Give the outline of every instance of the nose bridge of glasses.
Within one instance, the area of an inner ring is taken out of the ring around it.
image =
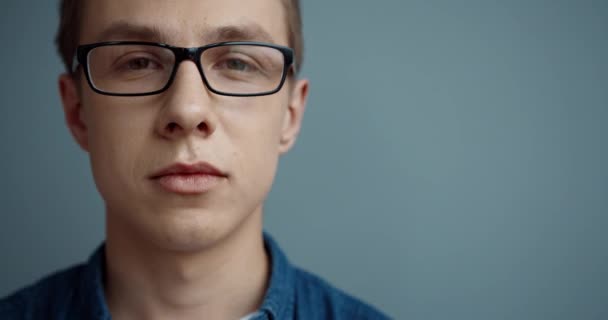
[[[172,47],[171,49],[175,56],[175,61],[173,75],[175,76],[178,72],[180,68],[181,63],[185,61],[185,60],[189,60],[193,62],[196,66],[196,68],[199,72],[204,83],[205,81],[204,75],[201,73],[203,72],[200,60],[200,55],[201,49],[196,47],[191,48],[177,47]]]
[[[178,65],[185,60],[190,60],[196,63],[197,64],[199,64],[200,60],[200,49],[195,47],[191,48],[186,48],[174,47],[172,49],[175,55],[176,61],[176,65]]]

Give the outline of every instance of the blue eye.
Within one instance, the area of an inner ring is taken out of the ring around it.
[[[242,60],[238,59],[229,59],[224,62],[226,68],[236,71],[250,71],[252,68],[252,66]]]

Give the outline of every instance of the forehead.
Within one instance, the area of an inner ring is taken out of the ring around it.
[[[285,10],[281,0],[113,0],[90,0],[85,2],[82,14],[82,25],[79,44],[113,40],[144,40],[164,42],[180,46],[197,46],[225,40],[257,40],[288,45],[288,36]]]

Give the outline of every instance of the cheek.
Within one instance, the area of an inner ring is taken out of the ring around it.
[[[259,128],[250,134],[245,136],[239,144],[239,153],[242,158],[240,162],[243,163],[249,172],[253,172],[251,176],[258,176],[257,173],[267,175],[273,172],[278,159],[278,147],[276,131],[271,128]]]
[[[238,185],[235,202],[239,202],[246,206],[247,211],[252,211],[264,201],[272,186],[275,176],[277,168],[278,157],[275,144],[269,143],[269,138],[273,138],[269,130],[258,130],[256,133],[245,137],[239,142],[235,151],[234,157],[238,166],[235,177],[235,181]]]
[[[89,147],[90,159],[94,177],[99,191],[106,200],[119,196],[112,193],[117,190],[125,191],[134,189],[141,173],[138,169],[146,166],[141,162],[147,159],[141,159],[142,149],[145,145],[146,133],[150,131],[149,125],[153,122],[140,112],[136,116],[132,114],[135,110],[128,110],[114,106],[106,108],[97,107],[98,104],[91,108],[88,130],[89,134]]]
[[[258,197],[264,196],[269,190],[275,175],[279,154],[278,150],[282,123],[282,118],[284,114],[282,105],[278,103],[276,99],[256,99],[255,104],[247,106],[234,114],[226,115],[226,119],[231,119],[230,123],[225,126],[227,137],[234,143],[233,156],[238,167],[237,172],[241,179],[242,188],[243,192],[253,193]],[[251,195],[242,195],[246,197],[251,197]]]

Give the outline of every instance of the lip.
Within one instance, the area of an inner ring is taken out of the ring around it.
[[[172,175],[203,174],[210,175],[221,177],[225,177],[227,175],[212,165],[206,162],[198,162],[193,164],[177,163],[173,164],[162,169],[151,175],[151,179],[157,179],[163,176]]]
[[[179,194],[190,195],[205,193],[210,190],[228,176],[228,175],[207,162],[198,162],[193,164],[177,163],[173,164],[162,169],[151,175],[150,179],[155,182],[166,191]]]

